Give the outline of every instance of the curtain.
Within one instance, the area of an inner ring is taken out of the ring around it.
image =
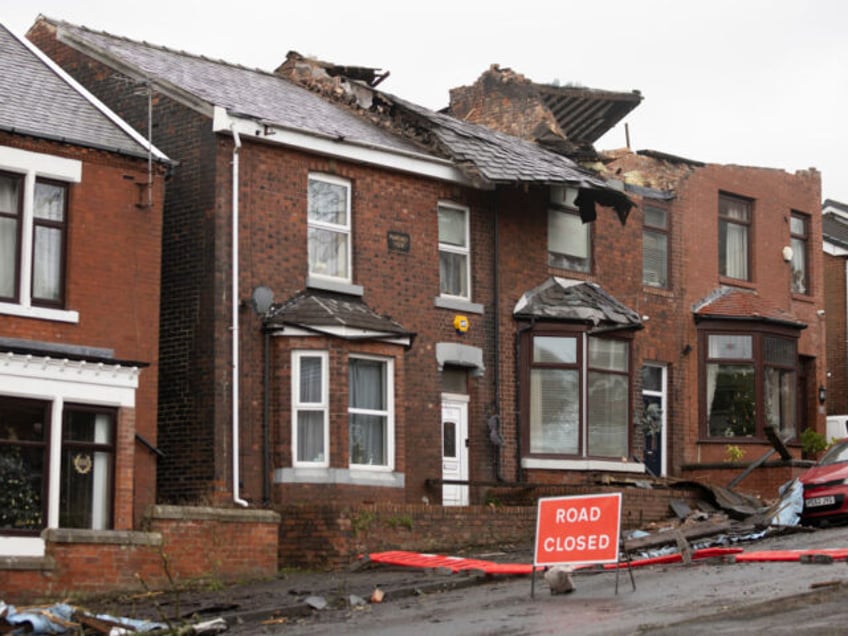
[[[747,227],[740,225],[729,223],[725,223],[726,240],[725,249],[726,275],[729,277],[744,280],[748,280],[748,244]]]
[[[387,426],[388,422],[385,365],[382,361],[356,359],[350,361],[349,374],[349,401],[350,409],[349,424],[350,446],[350,464],[381,465],[388,465],[387,438]]]
[[[589,372],[588,377],[588,444],[587,455],[595,457],[605,457],[628,458],[628,428],[627,424],[628,402],[627,390],[628,382],[625,375],[596,372]]]
[[[300,356],[299,361],[299,387],[297,421],[297,439],[296,460],[302,462],[323,462],[325,458],[324,420],[325,416],[324,401],[322,358],[317,356]],[[303,408],[304,405],[313,405],[313,409]]]
[[[576,370],[554,369],[532,369],[530,380],[530,449],[530,453],[578,454],[580,449],[580,423],[579,374]]]
[[[0,176],[0,213],[11,215],[15,218],[0,217],[0,297],[10,298],[15,296],[17,246],[19,203],[19,196],[18,181]]]

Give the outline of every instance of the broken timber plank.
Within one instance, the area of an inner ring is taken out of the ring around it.
[[[624,545],[625,551],[630,552],[654,548],[678,542],[678,532],[684,540],[689,541],[709,536],[725,533],[731,531],[731,523],[728,521],[716,523],[706,523],[693,527],[677,530],[671,530],[650,535],[646,537],[625,540]]]

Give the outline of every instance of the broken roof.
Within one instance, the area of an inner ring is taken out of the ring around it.
[[[615,208],[623,224],[633,204],[626,195],[595,174],[578,166],[567,158],[520,139],[466,123],[377,91],[371,68],[339,66],[309,59],[308,64],[315,77],[321,71],[335,81],[331,84],[312,77],[306,88],[291,80],[304,80],[297,76],[286,77],[123,38],[40,16],[38,23],[57,31],[57,39],[144,83],[151,83],[158,89],[212,118],[215,107],[225,108],[230,115],[253,119],[263,127],[269,125],[307,132],[344,143],[352,143],[452,162],[479,187],[492,187],[496,184],[561,184],[581,188],[583,196],[579,203],[584,220],[594,219],[594,203]],[[370,91],[372,99],[363,107],[359,103],[363,91]],[[300,61],[306,59],[290,51]]]
[[[359,297],[325,291],[307,290],[299,293],[280,305],[272,306],[265,319],[266,328],[274,332],[282,332],[287,327],[292,327],[351,340],[391,340],[409,346],[416,335],[388,316],[381,315],[364,303]]]
[[[762,297],[755,291],[751,291],[728,287],[721,287],[706,298],[695,304],[692,309],[696,320],[703,319],[758,321],[770,322],[804,330],[807,325],[799,321],[793,315]]]
[[[596,283],[552,276],[539,286],[524,293],[516,304],[513,313],[516,318],[575,321],[591,323],[595,327],[594,331],[606,331],[611,328],[632,329],[639,329],[643,326],[639,314],[622,303],[608,293]]]
[[[503,98],[542,104],[547,112],[534,111],[531,121],[526,122],[528,135],[539,124],[555,124],[556,132],[569,141],[594,143],[641,103],[642,97],[640,91],[622,92],[594,89],[571,84],[565,85],[536,83],[509,68],[502,68],[494,63],[470,86],[457,87],[450,90],[451,101],[450,112],[458,118],[479,121],[481,103],[487,95],[493,97],[496,103],[494,110],[503,110]],[[508,131],[519,136],[527,137],[514,131]]]
[[[149,82],[158,90],[191,106],[206,116],[212,117],[215,105],[230,112],[282,127],[310,132],[317,135],[405,152],[421,153],[421,149],[402,137],[390,133],[276,74],[174,50],[144,42],[140,42],[41,16],[38,21],[56,29],[58,40],[78,49],[142,83]]]
[[[0,75],[4,79],[0,83],[0,129],[37,138],[47,139],[139,157],[147,158],[149,146],[145,139],[72,79],[30,43],[17,37],[0,24]],[[165,156],[155,148],[149,147],[157,160],[166,160]]]

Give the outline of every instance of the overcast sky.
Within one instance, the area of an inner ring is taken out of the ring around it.
[[[848,202],[848,131],[841,111],[848,109],[848,3],[843,0],[607,0],[603,2],[564,0],[376,0],[280,0],[224,2],[213,0],[148,0],[139,3],[110,0],[0,0],[0,22],[21,36],[40,14],[109,33],[271,71],[292,51],[341,64],[375,67],[391,72],[381,89],[435,110],[447,105],[449,88],[472,83],[493,63],[508,67],[539,83],[558,82],[614,91],[639,90],[645,99],[627,118],[632,149],[655,149],[700,161],[780,168],[791,172],[815,166],[823,175],[822,197]],[[624,147],[626,141],[623,122],[596,143],[598,150]]]

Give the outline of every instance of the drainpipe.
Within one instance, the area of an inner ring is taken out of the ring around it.
[[[233,484],[233,502],[244,507],[248,507],[248,502],[240,497],[239,493],[240,473],[239,456],[240,452],[239,437],[240,428],[239,421],[239,322],[238,314],[239,296],[238,278],[239,274],[239,236],[238,231],[239,209],[238,205],[239,177],[239,151],[241,147],[240,137],[236,129],[231,125],[234,143],[232,165],[232,299],[232,324],[231,328],[232,336],[232,462]]]

